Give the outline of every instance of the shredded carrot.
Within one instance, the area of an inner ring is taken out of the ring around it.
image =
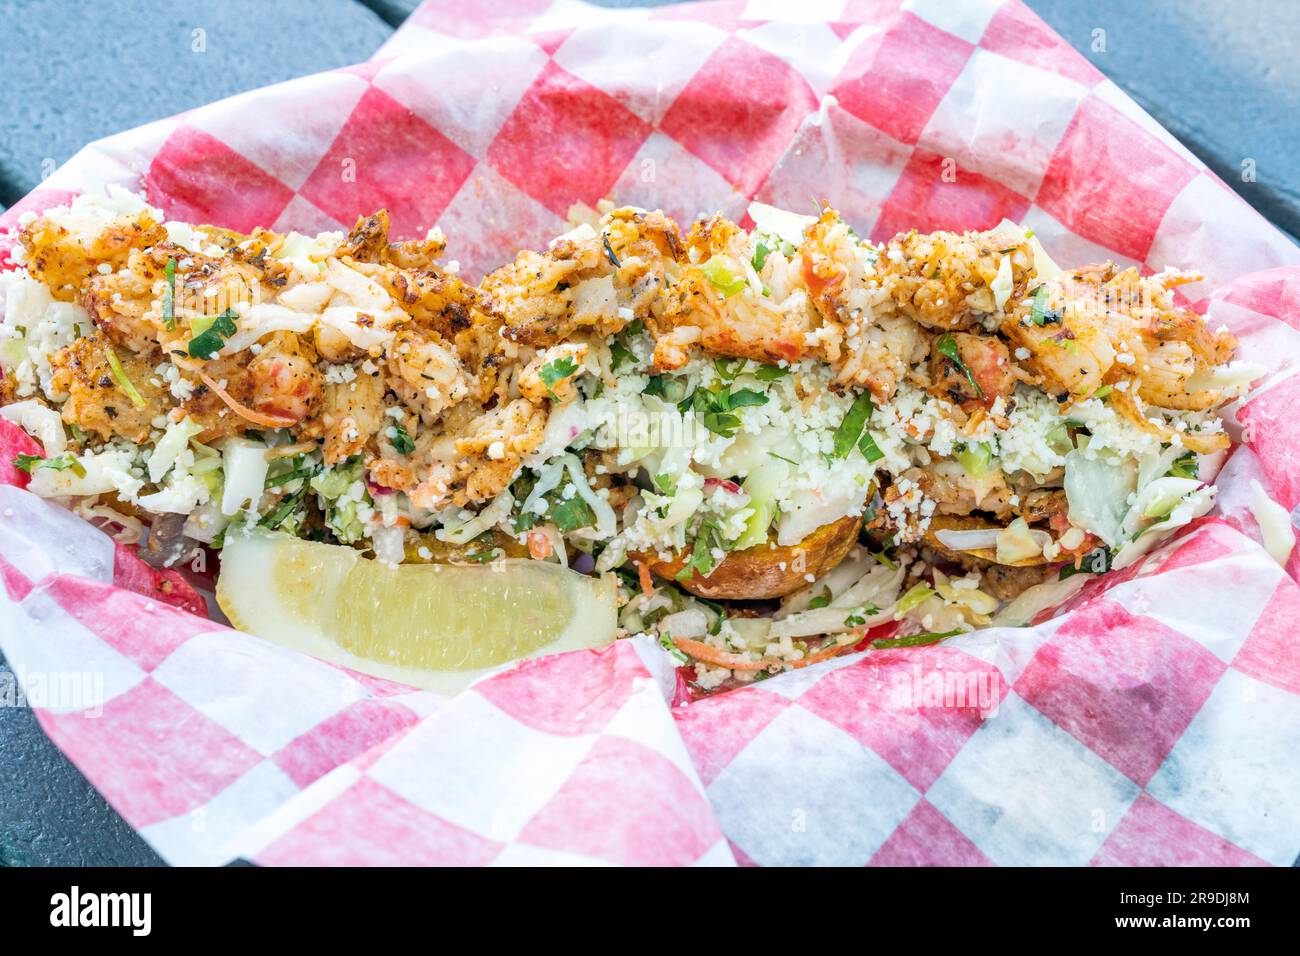
[[[679,650],[698,660],[718,666],[725,667],[733,670],[754,671],[765,669],[773,664],[782,662],[771,660],[749,660],[740,655],[724,651],[699,641],[683,638],[673,638],[673,642]]]
[[[551,556],[553,549],[549,536],[542,531],[530,531],[527,536],[528,549],[531,557],[537,560],[543,560]]]
[[[203,383],[217,395],[231,410],[241,417],[253,423],[266,427],[290,427],[297,424],[297,420],[288,416],[273,415],[256,411],[241,403],[235,399],[215,382],[211,377],[200,371],[199,376]]]
[[[678,649],[696,659],[713,665],[741,671],[753,671],[762,670],[774,665],[781,666],[789,665],[796,670],[834,657],[852,645],[833,644],[827,648],[823,648],[798,661],[788,661],[771,658],[749,660],[740,655],[724,651],[702,642],[683,638],[673,638],[673,642]]]
[[[815,652],[798,661],[792,662],[792,667],[796,669],[808,666],[836,656],[843,651],[853,646],[852,644],[841,645],[833,641],[829,646],[824,646]]]
[[[637,567],[640,586],[643,593],[648,597],[653,595],[656,591],[648,565],[644,562],[638,560],[633,562]]]

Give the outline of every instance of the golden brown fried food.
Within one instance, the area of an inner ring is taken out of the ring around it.
[[[1019,230],[996,229],[962,234],[941,231],[925,234],[910,231],[887,242],[878,261],[886,286],[901,312],[925,326],[943,331],[973,328],[982,317],[998,311],[992,286],[1005,256],[1009,261],[1011,273],[1010,293],[1005,306],[1009,312],[1025,294],[1033,268],[1033,250]]]
[[[56,298],[68,302],[77,301],[87,280],[99,273],[99,266],[105,265],[114,270],[124,267],[131,252],[167,241],[167,232],[149,213],[142,211],[132,218],[124,217],[105,224],[93,233],[74,231],[51,216],[39,218],[22,230],[21,241],[27,255],[26,266],[32,276],[45,284]]]
[[[657,555],[633,555],[634,559],[645,562],[652,573],[669,580],[677,580],[684,589],[698,596],[710,599],[755,600],[782,597],[808,585],[807,575],[819,578],[843,561],[857,539],[861,518],[851,515],[823,526],[795,545],[779,546],[769,543],[729,553],[706,578],[695,574],[680,580],[676,576],[686,565],[688,555],[678,554],[668,561],[660,560]]]
[[[91,335],[78,339],[52,357],[54,389],[69,396],[62,408],[63,420],[105,440],[118,436],[137,443],[148,441],[154,419],[166,414],[172,405],[171,396],[154,382],[153,363],[127,351],[117,356],[123,371],[144,403],[138,407],[124,389],[109,362],[108,345],[100,335]]]

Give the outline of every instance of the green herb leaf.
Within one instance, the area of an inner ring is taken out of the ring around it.
[[[390,440],[395,450],[401,455],[410,455],[415,449],[415,443],[403,425],[395,422],[390,428]]]
[[[761,365],[754,373],[755,377],[760,381],[765,382],[770,382],[778,380],[790,374],[791,369],[773,365]]]
[[[620,371],[624,365],[636,365],[635,355],[627,348],[619,338],[615,338],[610,342],[611,362],[611,370],[616,373]]]
[[[869,393],[863,392],[856,398],[834,433],[832,459],[845,459],[858,442],[867,421],[873,412],[874,408]]]
[[[1112,569],[1112,563],[1116,552],[1103,546],[1096,548],[1084,555],[1078,567],[1072,564],[1063,565],[1058,575],[1058,580],[1064,580],[1077,574],[1084,573],[1102,574],[1107,573]]]
[[[756,245],[754,254],[751,261],[755,272],[761,272],[767,258],[771,251],[764,242],[759,241]]]
[[[685,566],[676,574],[676,579],[680,581],[687,580],[697,573],[702,577],[707,577],[717,565],[718,561],[713,555],[713,550],[722,548],[722,539],[718,525],[709,519],[700,523],[692,547],[691,555]]]
[[[196,358],[206,359],[219,352],[227,338],[235,334],[237,330],[235,322],[238,316],[229,308],[215,318],[204,330],[191,339],[188,345],[189,356]]]
[[[750,389],[741,389],[733,393],[728,386],[715,389],[699,389],[677,405],[683,414],[693,409],[707,429],[724,437],[733,437],[741,424],[740,417],[731,413],[733,409],[766,405],[769,400],[767,395]]]
[[[672,640],[671,635],[664,633],[660,635],[659,642],[662,648],[675,660],[680,664],[690,664],[690,658],[675,645]]]
[[[679,380],[666,375],[650,376],[644,390],[644,394],[658,397],[669,403],[676,404],[682,402],[686,389],[685,384]]]
[[[725,438],[733,438],[741,425],[741,421],[739,417],[730,413],[709,411],[705,413],[701,420],[706,429]]]
[[[829,606],[832,598],[832,594],[829,587],[824,587],[822,591],[816,596],[811,599],[807,607],[811,610],[823,608]]]
[[[767,395],[751,389],[744,388],[734,392],[728,392],[723,396],[729,409],[734,409],[744,407],[756,407],[766,405],[769,400]]]
[[[746,363],[745,359],[736,359],[730,360],[719,358],[714,361],[714,367],[720,379],[724,382],[730,383],[743,370]]]
[[[38,467],[44,460],[41,456],[19,453],[12,461],[13,466],[22,471],[30,475],[35,467]]]
[[[877,650],[928,645],[936,643],[965,632],[959,628],[947,632],[937,633],[926,633],[892,639],[878,639],[872,641],[872,647]]]
[[[885,550],[882,549],[880,552],[872,552],[871,554],[874,559],[891,570],[897,570],[898,566],[896,562],[888,556]]]
[[[1196,454],[1192,452],[1187,452],[1175,461],[1168,472],[1169,476],[1188,479],[1197,479],[1199,475],[1199,467]]]
[[[577,529],[592,526],[596,523],[595,516],[587,502],[577,495],[570,499],[565,499],[559,495],[547,499],[549,503],[548,516],[562,534],[566,534]]]
[[[848,627],[858,627],[865,624],[867,618],[878,613],[880,608],[873,604],[869,604],[857,609],[846,617],[844,623]]]
[[[670,474],[662,473],[654,476],[654,484],[661,494],[672,496],[676,493],[676,479]]]
[[[118,385],[132,403],[138,408],[142,408],[146,404],[145,400],[128,377],[120,360],[112,348],[106,344],[105,348],[106,356],[112,375]]]
[[[984,398],[984,393],[981,387],[976,381],[970,369],[962,360],[955,339],[951,333],[944,333],[939,339],[936,346],[939,352],[949,359],[958,370],[963,373],[972,387],[980,398]]]
[[[578,370],[578,364],[572,356],[564,356],[543,365],[539,372],[539,377],[553,398],[556,397],[552,387],[557,383],[575,374]]]

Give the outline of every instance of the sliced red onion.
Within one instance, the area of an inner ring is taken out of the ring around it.
[[[719,488],[729,493],[739,495],[742,491],[741,487],[735,482],[730,480],[711,477],[705,479],[704,486],[705,490],[711,490]]]

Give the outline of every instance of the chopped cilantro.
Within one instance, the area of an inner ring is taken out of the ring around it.
[[[714,368],[721,381],[728,383],[732,382],[744,369],[746,362],[744,358],[729,360],[723,358],[719,358],[714,360]]]
[[[547,499],[549,503],[548,515],[561,533],[566,534],[577,529],[592,526],[596,523],[596,518],[589,505],[579,495],[569,500],[558,495]]]
[[[681,381],[666,375],[650,376],[644,390],[644,394],[658,397],[667,402],[675,404],[681,402],[686,393],[686,385]]]
[[[740,408],[766,405],[769,400],[767,395],[744,387],[733,392],[728,386],[710,389],[700,388],[677,404],[683,414],[693,409],[704,427],[713,432],[727,438],[734,437],[741,424],[740,418],[732,412]]]
[[[37,468],[46,468],[57,471],[71,470],[78,477],[83,479],[86,475],[86,469],[76,457],[69,455],[62,455],[51,458],[43,458],[39,456],[19,453],[13,460],[13,465],[20,470],[30,474]]]
[[[712,552],[722,547],[722,539],[719,526],[713,520],[706,520],[701,523],[692,546],[691,554],[685,565],[676,575],[676,579],[680,581],[689,579],[697,573],[702,577],[706,577],[711,573],[718,563]]]
[[[636,359],[634,355],[618,337],[610,342],[611,362],[611,370],[615,373],[619,372],[624,365],[636,365]]]
[[[750,389],[742,389],[729,393],[729,407],[733,409],[743,407],[761,406],[767,404],[769,400],[767,395]]]
[[[229,308],[214,318],[206,328],[190,340],[188,347],[189,356],[196,358],[206,359],[219,352],[227,339],[237,331],[235,320],[238,316]]]
[[[858,627],[866,624],[866,618],[879,612],[879,608],[873,604],[869,604],[857,609],[845,618],[844,625],[848,627]]]
[[[756,245],[754,254],[752,258],[752,264],[755,272],[761,272],[767,258],[771,251],[765,243],[760,240]]]
[[[557,383],[575,374],[578,370],[578,364],[572,356],[564,356],[543,365],[539,372],[539,377],[547,389],[552,398],[556,397],[552,387]]]
[[[890,558],[884,549],[879,552],[872,552],[871,554],[874,559],[891,570],[897,570],[898,566],[896,562]]]
[[[654,476],[654,483],[657,489],[663,494],[671,496],[676,494],[676,479],[670,474],[666,473],[662,473]]]
[[[1178,458],[1170,468],[1168,475],[1180,478],[1195,479],[1199,478],[1199,468],[1196,454],[1189,451]]]
[[[39,466],[44,459],[40,456],[20,453],[13,459],[12,464],[20,470],[30,475],[34,467]]]
[[[1111,570],[1115,551],[1104,547],[1099,547],[1084,555],[1078,567],[1072,564],[1067,564],[1062,567],[1058,575],[1058,580],[1064,580],[1076,574],[1085,573],[1104,574]]]
[[[810,600],[808,607],[809,610],[824,608],[830,605],[832,597],[829,587],[824,587],[821,592]]]
[[[389,429],[389,434],[392,445],[399,454],[410,455],[415,449],[415,443],[403,425],[395,422]]]
[[[755,377],[760,381],[765,382],[770,382],[778,380],[790,374],[790,369],[774,365],[761,365],[754,373]]]

